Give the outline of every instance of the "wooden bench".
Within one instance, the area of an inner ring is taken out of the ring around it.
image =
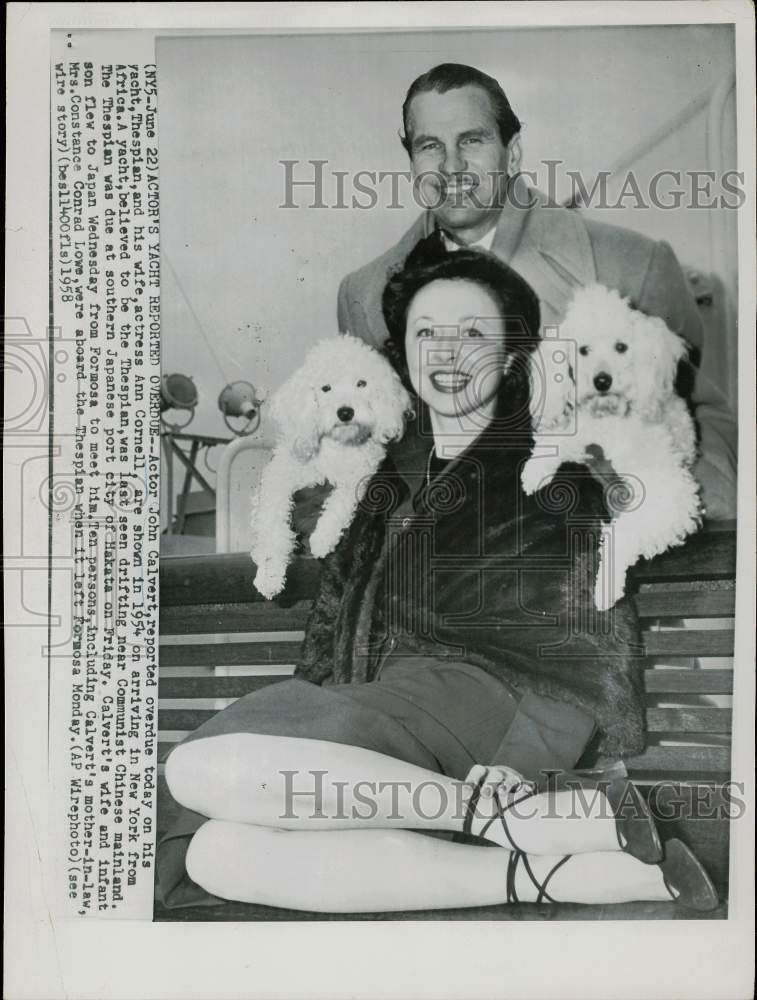
[[[648,748],[627,764],[630,776],[647,790],[664,838],[677,835],[687,842],[706,866],[725,901],[727,895],[729,822],[719,813],[724,802],[723,787],[730,777],[731,694],[733,689],[733,632],[736,536],[733,524],[710,524],[684,546],[635,568],[633,588],[642,626],[647,704]],[[161,563],[159,746],[162,760],[173,744],[232,700],[268,684],[286,679],[292,672],[309,607],[317,587],[319,563],[303,558],[291,568],[286,590],[276,602],[262,602],[252,587],[254,568],[246,553],[241,554],[164,558]],[[608,906],[528,905],[404,913],[325,915],[229,902],[222,906],[166,910],[156,903],[155,919],[206,920],[417,919],[601,919],[694,918],[698,915],[669,904],[638,903]],[[161,772],[158,803],[158,836],[169,827],[176,812]],[[723,918],[728,913],[726,903],[705,917]],[[696,802],[702,816],[689,816]]]

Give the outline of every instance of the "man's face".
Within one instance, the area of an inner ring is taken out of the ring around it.
[[[495,222],[504,200],[511,149],[503,145],[488,94],[480,87],[468,85],[445,93],[427,92],[416,95],[410,105],[408,115],[408,135],[413,173],[418,182],[420,198],[432,211],[439,225],[463,243],[480,238]]]

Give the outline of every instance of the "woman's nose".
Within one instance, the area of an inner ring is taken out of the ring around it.
[[[432,365],[440,365],[452,363],[455,359],[457,351],[457,344],[453,343],[449,343],[444,345],[440,345],[431,349],[428,355],[428,363]]]

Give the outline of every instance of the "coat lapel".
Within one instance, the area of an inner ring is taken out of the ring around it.
[[[502,214],[492,247],[493,251],[529,282],[538,295],[542,308],[542,326],[553,325],[560,322],[576,289],[597,280],[590,239],[580,213],[553,204],[540,192],[529,189],[521,176],[514,180],[510,199]]]

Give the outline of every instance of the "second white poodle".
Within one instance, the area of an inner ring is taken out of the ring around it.
[[[253,499],[252,536],[252,557],[258,567],[254,587],[269,600],[284,588],[286,570],[297,540],[290,524],[294,493],[303,488],[330,483],[333,487],[310,539],[311,554],[320,558],[331,552],[352,520],[370,479],[383,459],[387,442],[401,438],[411,399],[388,361],[365,343],[348,335],[321,341],[307,353],[303,365],[281,386],[272,399],[269,412],[279,428],[279,441],[262,476],[261,485]]]
[[[595,592],[596,608],[606,611],[624,594],[626,572],[641,557],[652,557],[681,542],[701,524],[700,492],[691,471],[696,454],[696,431],[685,403],[674,389],[677,366],[688,350],[684,341],[660,319],[637,312],[616,292],[598,284],[578,290],[566,313],[558,338],[543,339],[531,360],[532,390],[531,407],[535,436],[534,452],[522,470],[523,491],[531,494],[549,484],[562,462],[585,462],[599,450],[611,465],[620,487],[605,493],[613,518],[603,535]]]

